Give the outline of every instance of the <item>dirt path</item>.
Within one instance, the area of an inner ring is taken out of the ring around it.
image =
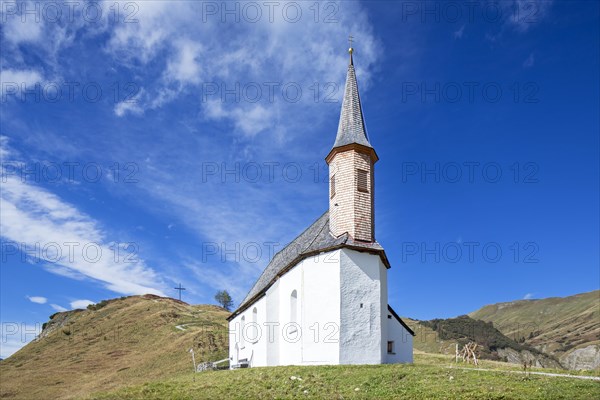
[[[575,375],[563,374],[540,372],[533,371],[528,374],[556,377],[572,378],[576,379],[591,380],[600,381],[600,377],[594,376],[587,376]],[[472,370],[478,371],[497,372],[504,372],[520,374],[527,374],[523,371],[505,370],[494,369],[476,368],[454,367],[448,367],[449,369]]]

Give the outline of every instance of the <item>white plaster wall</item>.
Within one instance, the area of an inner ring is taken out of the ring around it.
[[[400,323],[395,317],[391,316],[391,319],[387,319],[388,323],[388,340],[394,341],[394,354],[387,353],[387,342],[386,345],[386,363],[413,363],[413,337]],[[387,313],[387,315],[391,315],[391,313]]]
[[[271,317],[273,322],[279,322],[279,365],[297,365],[301,363],[301,340],[293,341],[298,338],[297,333],[293,333],[288,327],[291,320],[290,303],[291,294],[295,289],[297,292],[297,313],[298,323],[302,324],[303,305],[304,297],[302,291],[302,267],[303,263],[302,261],[279,279],[279,288],[276,296],[279,302],[279,314]],[[266,296],[273,295],[269,289]]]
[[[302,262],[303,280],[303,302],[302,325],[302,364],[335,364],[339,363],[340,292],[340,250],[317,255]]]
[[[389,335],[389,329],[387,316],[388,314],[388,303],[387,268],[378,256],[380,274],[381,296],[380,301],[381,305],[381,309],[380,320],[382,332],[381,339],[381,359],[383,363],[387,358],[387,343]]]
[[[266,296],[267,320],[268,324],[265,324],[264,332],[267,339],[267,359],[266,366],[275,366],[279,365],[279,345],[281,338],[281,328],[275,324],[279,323],[277,316],[279,316],[280,311],[279,302],[279,279],[268,290],[268,296]]]
[[[341,312],[340,341],[340,364],[378,364],[383,362],[382,353],[382,336],[384,332],[382,321],[382,301],[380,256],[342,248],[340,258],[340,298]],[[385,302],[387,308],[387,298]]]
[[[230,321],[230,354],[231,364],[237,364],[240,359],[248,358],[253,366],[297,365],[324,364],[339,364],[340,288],[340,249],[305,259],[285,274],[271,286],[263,297],[242,313]],[[258,321],[261,331],[260,339],[254,343],[247,339],[242,347],[239,333],[242,316],[246,318],[246,325],[252,321],[252,311],[255,306],[258,312]],[[291,315],[290,298],[293,290],[297,291],[297,326],[295,333],[291,324]]]
[[[231,364],[237,364],[240,359],[248,359],[250,366],[263,366],[267,365],[267,339],[263,325],[266,318],[267,303],[265,296],[256,302],[249,308],[232,320],[229,324],[229,355]],[[257,325],[252,324],[253,320],[253,311],[256,307],[257,313]],[[245,317],[245,328],[242,327],[242,317]],[[240,340],[245,331],[244,341]]]
[[[257,311],[257,326],[249,325],[246,331],[247,338],[246,342],[249,347],[250,353],[249,359],[251,363],[251,366],[267,366],[267,338],[264,323],[267,318],[266,312],[267,310],[265,297],[263,297],[247,311],[247,323],[251,323],[254,307]]]
[[[339,307],[340,287],[339,256],[340,250],[308,257],[279,279],[279,321],[281,328],[279,340],[279,365],[335,364],[339,363],[339,322],[340,316]],[[290,297],[293,290],[297,290],[298,300],[297,322],[300,329],[295,333],[289,324],[291,317]],[[270,288],[266,296],[271,295]]]
[[[232,364],[237,364],[239,359],[248,358],[253,366],[329,364],[370,364],[408,362],[413,362],[413,336],[393,317],[388,320],[387,297],[387,270],[379,256],[347,249],[342,249],[310,257],[302,261],[273,284],[262,298],[230,322],[230,356]],[[246,324],[251,323],[253,307],[257,307],[261,336],[255,343],[247,339],[243,348],[236,332],[242,317],[246,316]],[[290,320],[290,297],[293,290],[298,292],[297,302],[298,306],[297,321],[300,327],[298,333],[283,332]],[[387,354],[387,340],[395,341],[395,354]],[[269,324],[273,327],[269,336]]]

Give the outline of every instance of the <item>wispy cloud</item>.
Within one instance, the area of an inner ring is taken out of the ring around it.
[[[120,122],[97,137],[78,136],[77,145],[50,126],[42,132],[27,127],[27,137],[38,150],[53,157],[82,157],[87,162],[102,162],[107,153],[115,159],[134,162],[146,174],[143,184],[119,188],[118,196],[136,206],[173,221],[180,232],[187,231],[198,242],[210,241],[228,246],[277,240],[288,241],[320,213],[327,187],[312,181],[309,166],[324,156],[313,154],[314,144],[306,140],[307,133],[326,148],[335,136],[325,139],[316,130],[325,118],[336,123],[348,59],[345,50],[349,32],[356,37],[356,58],[361,90],[367,93],[373,69],[383,52],[367,14],[359,2],[337,2],[332,21],[315,20],[313,12],[303,3],[303,18],[296,23],[287,22],[280,14],[271,22],[264,8],[262,20],[255,23],[229,21],[223,24],[218,15],[203,23],[198,23],[201,8],[192,2],[137,2],[136,23],[108,24],[104,21],[89,25],[77,14],[74,25],[54,34],[66,38],[56,46],[69,46],[73,34],[85,32],[85,37],[102,36],[100,48],[113,65],[133,80],[139,89],[132,98],[109,107]],[[189,272],[191,256],[184,248],[178,248],[180,260],[168,259],[171,270],[157,272],[142,260],[133,265],[103,261],[91,265],[80,258],[74,262],[43,263],[51,272],[75,279],[93,279],[119,293],[136,293],[170,287],[160,282],[170,276],[196,280],[187,284],[223,289],[228,272],[237,297],[241,297],[269,260],[265,257],[256,263],[234,262],[225,266],[200,263],[198,275]],[[5,207],[12,219],[1,222],[11,225],[11,240],[24,240],[30,244],[43,240],[73,239],[84,242],[98,241],[107,254],[111,254],[109,236],[100,222],[43,187],[8,179]],[[277,163],[275,183],[200,181],[202,166],[213,161],[230,169],[250,161]],[[171,122],[169,129],[157,128],[158,134],[150,142],[136,137],[129,124],[150,110],[160,111],[183,99],[181,106],[191,106]],[[303,183],[285,182],[283,167],[288,161],[303,162]],[[243,97],[238,101],[224,93],[237,85]],[[262,90],[258,101],[248,101],[254,83]],[[17,221],[33,224],[31,233],[18,227]],[[113,1],[104,1],[105,15],[109,15]],[[207,96],[207,85],[216,85],[217,93]],[[291,101],[297,87],[303,92],[298,101]],[[44,30],[60,28],[43,26]],[[38,37],[37,45],[45,46]]]
[[[4,96],[10,93],[13,94],[20,94],[24,87],[31,89],[34,85],[43,81],[43,78],[41,73],[34,69],[4,69],[0,71],[0,85],[1,95]]]
[[[466,25],[464,23],[458,30],[453,33],[455,39],[461,39],[463,36],[465,28]]]
[[[144,113],[144,109],[140,105],[145,99],[148,96],[142,87],[135,95],[128,99],[119,102],[115,104],[114,111],[117,116],[122,117],[128,114],[137,115],[141,115]]]
[[[39,296],[25,296],[32,302],[38,304],[46,304],[48,300],[47,299],[47,298]]]
[[[530,68],[535,64],[535,60],[534,55],[532,52],[528,57],[523,63],[523,67],[526,68]]]
[[[33,17],[15,18],[7,18],[4,14],[3,23],[3,29],[6,40],[10,43],[17,45],[24,43],[35,43],[39,41],[43,38],[43,32],[45,27],[44,18],[39,18],[40,15],[28,14]],[[22,10],[23,8],[29,10],[36,10],[36,4],[32,1],[28,1],[21,3],[22,7],[18,7],[15,1],[15,8],[9,12],[17,12]],[[6,10],[3,6],[3,14],[9,11],[9,7],[5,2]]]
[[[525,32],[538,24],[546,18],[552,6],[553,0],[515,0],[512,2],[508,1],[504,2],[505,14],[509,16],[506,20],[509,25],[519,32]]]
[[[164,66],[160,79],[143,81],[145,94],[137,99],[136,105],[120,105],[114,109],[119,117],[129,113],[140,114],[142,110],[156,109],[192,91],[206,98],[201,103],[203,116],[208,119],[231,121],[237,133],[251,137],[262,132],[276,132],[282,129],[279,122],[283,117],[291,122],[298,109],[296,102],[309,106],[314,99],[315,83],[342,86],[347,56],[340,50],[349,32],[360,38],[357,54],[361,59],[360,72],[363,87],[368,85],[371,68],[381,54],[380,44],[373,35],[371,25],[358,2],[336,2],[337,11],[331,23],[324,23],[308,16],[309,10],[305,10],[304,17],[293,24],[277,13],[272,20],[266,17],[254,22],[225,20],[203,13],[192,2],[139,2],[138,23],[118,25],[112,32],[106,51],[114,57],[122,56],[130,60],[132,68],[141,70],[149,62]],[[334,96],[340,98],[343,90],[337,90]],[[204,23],[197,23],[198,18],[208,18]],[[248,99],[235,100],[235,96],[252,98]],[[227,95],[230,101],[221,101]],[[161,62],[166,53],[166,62]]]
[[[522,298],[525,300],[533,299],[534,295],[533,293],[528,293]]]
[[[41,262],[49,271],[64,275],[74,274],[101,282],[109,289],[115,292],[125,294],[137,294],[150,293],[161,294],[161,280],[154,270],[146,265],[144,261],[140,259],[133,261],[114,256],[114,249],[99,226],[98,222],[80,211],[74,206],[65,202],[49,191],[33,184],[25,182],[16,175],[8,174],[3,170],[1,175],[2,187],[0,210],[2,217],[0,224],[3,239],[18,246],[25,244],[27,252],[35,262]],[[2,143],[4,154],[10,154],[5,139]]]
[[[50,304],[50,305],[55,311],[59,312],[63,312],[68,311],[68,309],[59,305],[55,304]]]
[[[495,3],[495,7],[499,7],[498,13],[501,17],[501,24],[499,30],[494,32],[487,32],[484,37],[491,42],[497,42],[500,37],[507,33],[511,33],[515,32],[519,34],[524,34],[528,32],[541,24],[548,18],[553,4],[553,0],[509,0]]]
[[[86,309],[88,305],[93,304],[95,304],[96,303],[90,300],[82,299],[80,300],[75,300],[71,302],[70,303],[71,308],[74,309]]]

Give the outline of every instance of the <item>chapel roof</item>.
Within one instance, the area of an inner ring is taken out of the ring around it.
[[[372,147],[368,139],[363,116],[358,86],[352,55],[353,49],[350,49],[350,61],[348,68],[344,95],[336,139],[333,148],[341,147],[347,145],[355,143],[371,148]]]
[[[366,242],[354,240],[346,233],[336,238],[330,233],[329,224],[329,212],[327,211],[282,250],[275,254],[263,272],[238,308],[228,319],[231,319],[259,299],[276,280],[305,258],[318,254],[341,248],[348,248],[361,251],[379,254],[385,266],[389,268],[390,266],[382,246],[377,242]]]

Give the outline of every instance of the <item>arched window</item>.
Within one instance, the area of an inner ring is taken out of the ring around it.
[[[291,294],[290,301],[290,322],[297,323],[298,321],[298,316],[297,291],[293,290]]]
[[[242,350],[245,346],[245,316],[242,316],[240,326],[240,348],[242,348]]]
[[[254,307],[252,313],[252,322],[251,329],[248,330],[249,340],[253,343],[254,343],[258,342],[259,336],[257,317],[258,312],[256,307]]]

